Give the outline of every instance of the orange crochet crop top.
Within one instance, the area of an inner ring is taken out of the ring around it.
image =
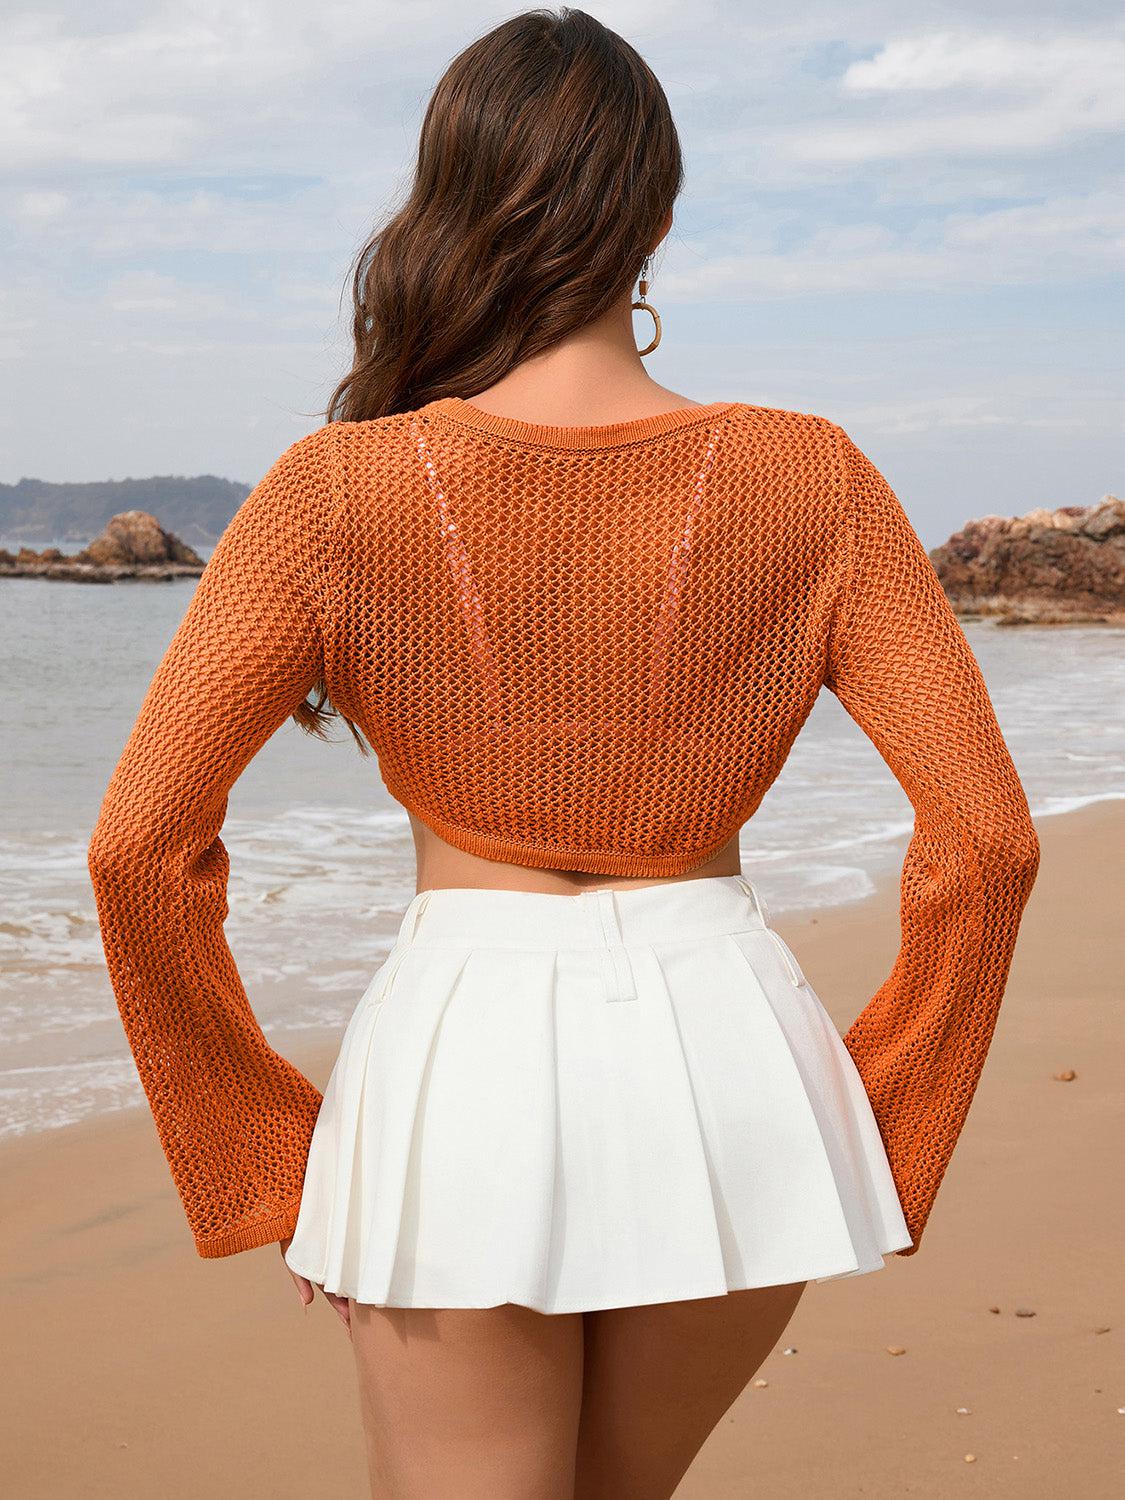
[[[324,426],[286,448],[226,527],[152,680],[108,786],[89,845],[89,864],[108,967],[123,1022],[199,1254],[218,1257],[289,1236],[295,1225],[319,1090],[264,1040],[226,940],[228,856],[220,835],[231,785],[324,673],[333,703],[366,732],[389,792],[451,843],[483,856],[534,866],[649,877],[683,874],[709,860],[756,810],[823,687],[832,692],[879,750],[916,812],[901,881],[901,948],[890,973],[846,1033],[889,1154],[915,1249],[973,1095],[990,1040],[1040,845],[977,663],[921,543],[887,482],[839,426],[820,416],[724,401],[609,425],[553,427],[492,415],[454,396],[397,415]]]

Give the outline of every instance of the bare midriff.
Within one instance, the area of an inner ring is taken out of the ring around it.
[[[666,877],[631,877],[576,870],[535,867],[481,857],[452,845],[411,813],[409,817],[416,847],[418,891],[450,887],[518,890],[554,894],[574,894],[593,888],[628,889],[700,878],[741,874],[738,834],[734,835],[718,853],[706,862],[683,874]]]

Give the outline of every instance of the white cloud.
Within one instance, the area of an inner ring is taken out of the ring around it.
[[[44,189],[46,190],[32,190],[16,195],[12,202],[11,211],[15,219],[26,221],[40,221],[57,217],[66,211],[70,201],[68,195],[62,192]]]
[[[946,225],[945,240],[948,246],[974,249],[1002,249],[1024,259],[1026,273],[1046,255],[1052,258],[1044,270],[1058,272],[1060,258],[1068,261],[1073,269],[1078,262],[1095,269],[1099,260],[1119,268],[1125,245],[1125,181],[1118,191],[1105,190],[1085,195],[1072,194],[1041,202],[952,217]]]
[[[1118,269],[1125,246],[1125,193],[1106,190],[1084,195],[1062,195],[1039,203],[983,212],[954,211],[914,228],[900,229],[872,220],[812,227],[800,242],[777,248],[769,221],[758,226],[737,249],[718,255],[697,253],[693,269],[673,267],[661,272],[661,285],[676,297],[754,301],[863,292],[962,291],[996,285],[1050,285],[1064,278],[1080,278]]]
[[[797,160],[858,164],[890,158],[966,155],[991,158],[1007,153],[1025,156],[1125,128],[1125,32],[1114,26],[1088,32],[1031,35],[945,31],[889,40],[871,58],[852,62],[839,78],[844,110],[827,116],[814,127],[803,126],[778,138],[786,154]]]
[[[315,5],[247,0],[196,0],[187,13],[181,5],[141,5],[129,23],[97,30],[85,8],[74,13],[33,11],[12,17],[0,31],[0,131],[9,172],[81,166],[188,166],[216,141],[230,163],[238,159],[244,143],[256,142],[260,162],[283,145],[290,163],[312,153],[334,114],[333,76],[357,76],[363,63],[388,85],[408,74],[410,34],[434,6],[414,3],[407,12],[382,4],[351,4],[336,0]]]
[[[942,31],[890,40],[873,57],[852,62],[842,75],[841,86],[851,92],[916,92],[970,88],[993,94],[1012,89],[1030,90],[1038,94],[1058,90],[1070,96],[1106,99],[1116,93],[1125,40],[1115,27],[1093,32],[1020,35],[1008,32]]]
[[[893,402],[854,408],[849,415],[848,421],[867,430],[893,435],[927,432],[937,429],[962,429],[1011,424],[1011,413],[1002,413],[994,395],[953,392],[945,395],[914,399],[906,397]]]

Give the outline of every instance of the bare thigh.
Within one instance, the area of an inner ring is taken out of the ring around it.
[[[574,1500],[574,1466],[583,1377],[583,1314],[546,1315],[512,1304],[480,1309],[424,1309],[383,1307],[351,1301],[351,1340],[355,1357],[373,1500]]]
[[[722,1296],[585,1313],[584,1384],[576,1468],[576,1500],[668,1500],[706,1439],[776,1343],[789,1320],[807,1283],[735,1291]]]

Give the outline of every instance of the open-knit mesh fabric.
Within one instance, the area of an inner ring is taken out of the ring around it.
[[[890,973],[844,1036],[871,1098],[913,1241],[916,1246],[981,1073],[1040,851],[1027,803],[975,658],[917,535],[887,482],[836,423],[806,414],[726,402],[602,428],[534,428],[445,397],[413,411],[360,423],[331,423],[290,445],[243,503],[218,543],[150,685],[107,789],[89,847],[89,864],[111,980],[135,1060],[200,1255],[218,1257],[289,1236],[296,1222],[307,1152],[321,1097],[314,1085],[266,1043],[226,941],[228,856],[220,835],[231,785],[324,673],[334,705],[364,729],[390,792],[449,841],[480,855],[533,866],[655,877],[686,873],[710,859],[757,809],[823,686],[832,691],[882,755],[916,812],[901,881],[901,947]]]

